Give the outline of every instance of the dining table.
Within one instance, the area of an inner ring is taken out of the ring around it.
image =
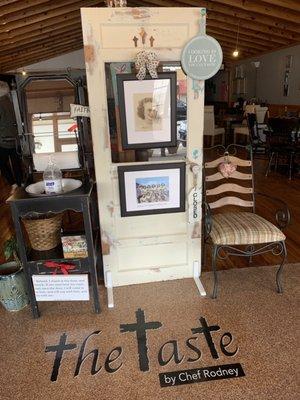
[[[222,122],[224,123],[225,129],[225,145],[226,147],[229,143],[230,145],[230,140],[233,139],[233,130],[232,128],[234,124],[242,124],[243,116],[244,115],[238,114],[225,114],[222,118]]]

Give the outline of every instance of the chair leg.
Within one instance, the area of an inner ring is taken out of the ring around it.
[[[218,285],[218,281],[216,265],[217,254],[218,250],[218,246],[213,246],[212,257],[212,268],[214,276],[214,281],[213,290],[212,299],[215,299],[217,296]]]
[[[275,156],[275,172],[277,172],[278,168],[278,160],[279,156],[278,151]]]
[[[265,175],[267,178],[269,171],[270,173],[270,170],[273,159],[275,153],[273,152],[272,152],[270,157],[269,160],[269,161]]]
[[[294,154],[292,151],[290,155],[289,166],[289,180],[293,179],[292,178],[292,174],[293,162]]]
[[[278,293],[283,293],[283,290],[281,280],[282,272],[285,261],[287,256],[287,252],[285,242],[283,241],[279,243],[281,243],[283,247],[283,258],[279,268],[276,274],[276,278],[277,290]]]
[[[254,251],[254,246],[252,245],[250,245],[247,250],[250,252],[251,252],[251,253],[248,259],[248,266],[251,262],[252,264],[253,258],[252,252]]]

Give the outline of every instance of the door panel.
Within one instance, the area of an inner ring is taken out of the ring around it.
[[[106,91],[105,62],[117,62],[134,61],[137,52],[143,49],[154,50],[161,61],[180,61],[181,49],[188,40],[199,33],[200,8],[120,8],[116,10],[112,8],[88,9],[81,9],[90,108],[93,140],[95,165],[98,193],[100,216],[103,238],[109,243],[110,251],[104,258],[104,265],[112,272],[113,286],[190,277],[194,277],[194,265],[200,265],[201,255],[201,236],[200,221],[189,224],[187,199],[189,193],[195,184],[195,179],[191,170],[191,165],[202,163],[203,116],[204,108],[204,82],[198,82],[198,91],[194,90],[192,79],[187,79],[188,133],[186,167],[186,212],[129,217],[121,217],[117,168],[118,164],[112,164],[111,157]],[[146,33],[144,45],[140,34],[142,28]],[[201,181],[201,168],[197,178],[198,186]],[[151,48],[149,40],[151,36],[155,39]],[[135,48],[134,36],[139,39]],[[205,24],[205,16],[200,23]]]

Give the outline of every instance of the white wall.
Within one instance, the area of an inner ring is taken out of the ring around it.
[[[76,69],[81,70],[85,70],[84,54],[83,49],[76,51],[59,56],[43,61],[33,64],[29,65],[17,70],[19,73],[23,69],[28,72],[39,71],[37,72],[52,71],[66,71],[69,69],[73,70]],[[17,71],[12,71],[15,72]]]
[[[261,100],[265,100],[270,104],[275,104],[300,105],[300,44],[289,48],[283,49],[257,57],[249,59],[236,65],[244,65],[244,74],[247,80],[247,92],[246,97],[248,100],[255,96],[255,70],[254,61],[258,61],[261,62],[257,71],[256,97]],[[285,97],[283,94],[283,85],[285,70],[286,56],[292,55],[292,65],[289,77],[289,95]]]

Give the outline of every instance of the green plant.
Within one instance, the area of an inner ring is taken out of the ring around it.
[[[18,254],[18,245],[15,236],[12,236],[11,238],[7,240],[4,244],[4,255],[7,261],[13,258],[18,265],[22,264],[20,262],[20,260]]]

